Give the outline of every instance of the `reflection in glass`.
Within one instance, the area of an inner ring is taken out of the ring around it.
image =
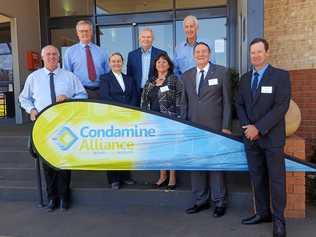
[[[94,0],[50,0],[50,16],[52,17],[71,16],[88,15],[92,15],[93,13]]]
[[[123,56],[124,57],[124,61],[123,72],[126,73],[126,65],[128,53],[133,50],[132,31],[132,27],[130,26],[124,26],[122,27],[114,27],[108,28],[104,27],[100,27],[100,47],[110,56],[111,53],[116,52],[120,52]]]
[[[211,46],[212,50],[212,54],[215,54],[215,60],[216,64],[225,66],[227,65],[226,34],[226,17],[222,17],[224,18],[202,19],[199,20],[199,26],[198,37],[204,41],[205,41]],[[176,21],[176,43],[178,44],[185,40],[185,34],[183,30],[183,21]]]
[[[149,28],[153,30],[154,34],[154,39],[153,44],[154,46],[167,52],[169,56],[169,57],[173,58],[173,40],[172,27],[172,23],[165,23],[161,24],[157,24],[145,25],[139,26],[139,32],[141,32],[143,28]]]
[[[0,81],[6,81],[13,80],[13,69],[12,54],[11,43],[0,43]]]
[[[77,37],[75,28],[70,28],[68,29],[55,29],[51,30],[51,41],[53,45],[60,49],[62,47],[66,46],[70,46],[78,42],[78,38]]]
[[[195,8],[210,7],[219,6],[223,6],[227,4],[227,0],[201,0],[197,1],[187,0],[176,0],[176,8],[179,9]]]
[[[138,12],[159,11],[164,10],[169,10],[173,8],[173,0],[158,0],[160,1],[154,0],[119,0],[121,1],[113,0],[96,0],[96,12],[98,15],[107,14],[129,13]]]

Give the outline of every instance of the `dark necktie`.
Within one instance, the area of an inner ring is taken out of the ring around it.
[[[254,98],[256,94],[256,90],[258,85],[259,75],[256,71],[254,74],[254,75],[251,87],[252,97],[253,98]]]
[[[204,82],[204,70],[201,70],[200,72],[201,74],[199,83],[198,92],[198,96],[200,96],[202,86]]]
[[[87,64],[88,76],[91,81],[95,81],[96,79],[96,72],[95,67],[92,56],[90,49],[91,48],[87,45],[86,44],[85,48]]]
[[[56,103],[56,96],[54,82],[54,73],[49,73],[50,83],[50,91],[52,104]]]

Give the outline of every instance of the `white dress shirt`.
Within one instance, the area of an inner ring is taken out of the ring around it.
[[[23,109],[28,113],[35,108],[39,112],[44,109],[51,104],[52,104],[50,90],[50,76],[48,75],[52,72],[45,68],[41,68],[31,73],[27,78],[23,89],[19,97],[19,101]],[[58,68],[51,73],[54,73],[54,82],[56,97],[60,95],[64,95],[71,99],[83,99],[87,98],[87,94],[78,77],[72,73],[64,69]]]

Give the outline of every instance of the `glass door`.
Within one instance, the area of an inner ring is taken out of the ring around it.
[[[173,58],[173,47],[174,43],[173,36],[173,30],[172,23],[158,23],[154,24],[142,24],[138,25],[138,32],[140,32],[145,28],[149,28],[153,30],[154,36],[153,46],[157,48],[161,49],[167,52],[171,59]],[[139,42],[138,44],[138,48],[139,46]]]
[[[212,61],[215,61],[215,63],[220,65],[227,66],[227,46],[226,25],[227,17],[218,17],[220,18],[199,19],[199,24],[198,37],[203,40],[210,45],[212,52]],[[186,39],[183,30],[183,20],[176,21],[176,43],[178,44]]]
[[[99,27],[99,37],[100,47],[110,56],[111,53],[117,52],[121,53],[124,59],[124,63],[123,70],[124,74],[126,71],[126,65],[128,53],[133,50],[133,44],[134,46],[133,37],[133,26],[116,26],[114,27],[108,26],[104,27]]]

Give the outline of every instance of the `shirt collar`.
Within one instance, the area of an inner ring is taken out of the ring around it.
[[[47,68],[43,67],[44,72],[48,75],[51,73],[55,73],[53,74],[57,75],[60,69],[59,65],[53,72],[49,71]]]
[[[145,52],[143,48],[141,46],[141,52],[144,53],[149,53],[147,54],[151,53],[152,47],[151,47]]]
[[[87,45],[91,48],[92,44],[92,42],[89,42],[88,44],[84,44],[81,42],[79,42],[79,44],[82,48],[86,48],[84,47]]]
[[[254,67],[253,70],[252,74],[254,75],[255,71],[256,72],[260,75],[258,76],[262,76],[266,70],[268,68],[269,64],[266,64],[265,66],[258,71],[254,70],[256,69]]]
[[[198,41],[199,43],[199,39],[200,38],[196,37],[196,41],[192,44],[189,44],[187,37],[186,39],[183,43],[184,46],[190,46],[194,47],[197,43]]]
[[[205,76],[209,69],[210,65],[210,63],[209,63],[202,69],[198,69],[200,68],[196,67],[197,69],[197,73],[199,74],[203,69],[204,73],[204,77]]]
[[[116,78],[118,78],[122,77],[122,74],[120,72],[119,74],[113,71],[112,72]]]

